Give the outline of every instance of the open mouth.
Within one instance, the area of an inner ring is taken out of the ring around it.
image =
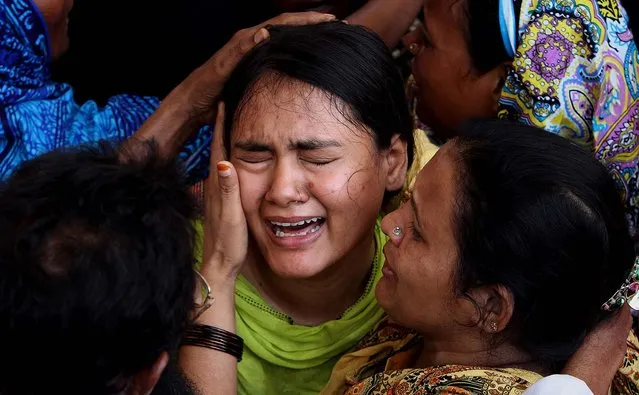
[[[306,236],[310,234],[315,233],[321,229],[325,222],[325,217],[312,217],[296,222],[284,222],[268,221],[269,226],[274,235],[279,238],[300,237]]]

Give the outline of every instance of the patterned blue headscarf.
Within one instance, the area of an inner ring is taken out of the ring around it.
[[[101,140],[122,141],[132,135],[155,110],[159,104],[159,98],[128,95],[113,96],[103,108],[91,101],[80,105],[75,102],[72,88],[68,84],[54,83],[50,78],[51,49],[46,25],[37,7],[29,0],[0,0],[0,91],[0,180],[4,179],[21,163],[44,153],[61,147],[94,143]],[[204,128],[188,141],[180,155],[188,176],[194,182],[203,178],[208,170],[208,153],[211,136],[210,128]]]

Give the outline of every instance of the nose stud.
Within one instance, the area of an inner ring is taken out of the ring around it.
[[[392,232],[394,235],[398,237],[401,236],[402,232],[402,229],[398,226],[394,228]]]

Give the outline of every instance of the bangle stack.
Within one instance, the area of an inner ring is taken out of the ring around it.
[[[237,335],[223,329],[206,325],[195,324],[186,329],[181,342],[181,346],[191,346],[204,347],[209,349],[226,353],[235,357],[238,361],[242,361],[243,347],[243,339]]]

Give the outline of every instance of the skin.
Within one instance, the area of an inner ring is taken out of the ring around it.
[[[33,0],[40,11],[44,19],[48,29],[53,60],[58,58],[69,48],[68,27],[68,16],[73,6],[73,0]]]
[[[465,17],[463,13],[464,2],[455,0],[430,0],[424,2],[423,8],[425,17],[424,25],[404,37],[404,43],[411,51],[415,57],[412,67],[417,88],[415,93],[418,99],[417,113],[421,120],[439,133],[441,137],[447,138],[453,136],[453,130],[467,119],[493,117],[497,114],[497,105],[505,74],[506,63],[486,73],[481,75],[474,69],[461,24]]]
[[[279,12],[292,12],[315,11],[329,13],[337,16],[341,18],[346,17],[351,7],[351,0],[270,0],[277,8]]]
[[[468,293],[484,315],[479,317],[475,305],[467,298],[456,293],[453,282],[458,252],[453,234],[452,221],[456,193],[454,145],[449,143],[426,165],[417,178],[412,200],[384,218],[381,229],[391,238],[385,247],[386,263],[376,293],[379,302],[391,319],[424,334],[424,342],[421,353],[415,363],[416,368],[452,364],[497,367],[519,367],[545,375],[549,373],[527,355],[510,344],[490,341],[506,328],[514,310],[514,301],[509,291],[502,286],[485,286],[471,289]],[[629,310],[626,304],[620,311],[603,322],[588,335],[582,345],[568,362],[562,373],[582,379],[596,395],[606,394],[626,352],[626,341],[631,325]],[[399,236],[393,235],[393,229],[398,225],[405,231]]]
[[[513,299],[507,290],[500,286],[488,286],[472,289],[469,293],[472,299],[458,293],[454,283],[456,276],[458,249],[454,234],[453,219],[455,213],[456,179],[457,165],[453,146],[446,144],[418,175],[411,200],[383,219],[382,228],[392,239],[384,248],[386,259],[382,277],[376,289],[377,300],[392,320],[425,335],[424,346],[417,366],[434,366],[448,364],[519,367],[542,372],[541,367],[534,363],[530,357],[510,344],[502,342],[491,343],[491,338],[506,327],[514,307]],[[393,229],[397,226],[404,230],[400,236],[393,235]],[[485,315],[479,317],[477,305]]]
[[[429,292],[422,278],[410,278],[418,275],[443,276],[442,284],[431,278],[429,285],[446,289],[441,296],[435,295],[435,300],[411,297],[411,301],[420,300],[417,311],[423,312],[435,307],[441,312],[444,306],[458,306],[459,312],[443,311],[442,321],[450,328],[453,316],[478,323],[465,333],[456,329],[467,341],[451,342],[445,334],[430,344],[426,343],[415,365],[423,367],[451,363],[481,364],[485,366],[517,365],[534,370],[534,364],[526,362],[526,357],[507,345],[488,352],[486,337],[491,330],[467,309],[464,302],[448,288],[452,274],[451,260],[456,254],[450,244],[450,234],[438,235],[451,228],[449,219],[454,188],[451,177],[453,164],[445,146],[419,175],[415,188],[418,201],[416,212],[409,203],[385,217],[382,226],[391,239],[385,248],[388,265],[376,292],[382,306],[395,310],[390,316],[407,326],[416,325],[420,331],[431,332],[440,325],[423,313],[411,319],[414,314],[403,309],[397,298],[407,294],[400,288],[408,286],[419,292]],[[235,280],[245,264],[249,248],[247,223],[244,213],[237,171],[232,163],[225,161],[221,133],[216,133],[212,146],[211,169],[218,169],[208,180],[204,248],[205,252],[202,273],[210,283],[215,284],[213,295],[216,299],[216,308],[208,310],[198,319],[199,323],[221,327],[231,331],[235,330],[234,288]],[[630,325],[627,305],[621,312],[601,325],[587,337],[583,346],[569,362],[564,372],[582,379],[599,395],[605,394],[625,350],[620,344],[624,344]],[[182,347],[180,360],[184,370],[204,394],[235,394],[236,360],[226,354],[198,347]],[[488,314],[486,322],[497,322],[497,332],[503,330],[512,313],[512,301],[501,286],[473,292],[472,296]],[[428,257],[429,267],[416,267],[404,257],[405,253],[413,259]],[[421,238],[412,236],[411,225],[419,219]],[[397,224],[405,226],[403,234],[398,237],[391,232]],[[431,205],[439,205],[442,215],[429,216]],[[224,110],[218,110],[217,130],[222,130]],[[426,239],[443,241],[441,246],[426,243]],[[215,231],[224,224],[224,232]],[[465,344],[463,349],[458,349],[458,344]],[[437,177],[425,175],[435,173]],[[454,255],[446,257],[446,252]],[[613,369],[600,369],[609,366]],[[412,253],[409,246],[415,249]]]
[[[417,113],[420,119],[433,129],[438,137],[444,140],[454,137],[456,128],[465,121],[471,118],[491,118],[496,116],[498,109],[498,100],[503,86],[508,63],[503,64],[481,75],[474,69],[462,28],[464,23],[463,2],[454,0],[430,0],[422,2],[425,18],[423,26],[404,37],[404,44],[409,47],[415,57],[412,67],[416,83]],[[625,352],[629,318],[627,314],[619,314],[607,324],[599,326],[586,340],[582,347],[569,362],[564,372],[581,379],[586,382],[595,394],[605,394]],[[604,347],[615,352],[599,353]],[[610,369],[600,369],[605,365]]]
[[[336,318],[360,297],[368,276],[374,254],[373,229],[386,191],[400,189],[404,181],[406,169],[406,145],[397,138],[390,149],[378,150],[369,131],[359,129],[343,117],[326,94],[306,84],[287,79],[273,84],[269,77],[264,78],[245,107],[232,131],[230,159],[238,173],[242,195],[242,202],[252,240],[257,248],[251,253],[245,269],[246,276],[277,309],[308,325]],[[321,216],[319,231],[302,237],[277,237],[272,222],[291,223]],[[317,303],[328,298],[329,303]]]

